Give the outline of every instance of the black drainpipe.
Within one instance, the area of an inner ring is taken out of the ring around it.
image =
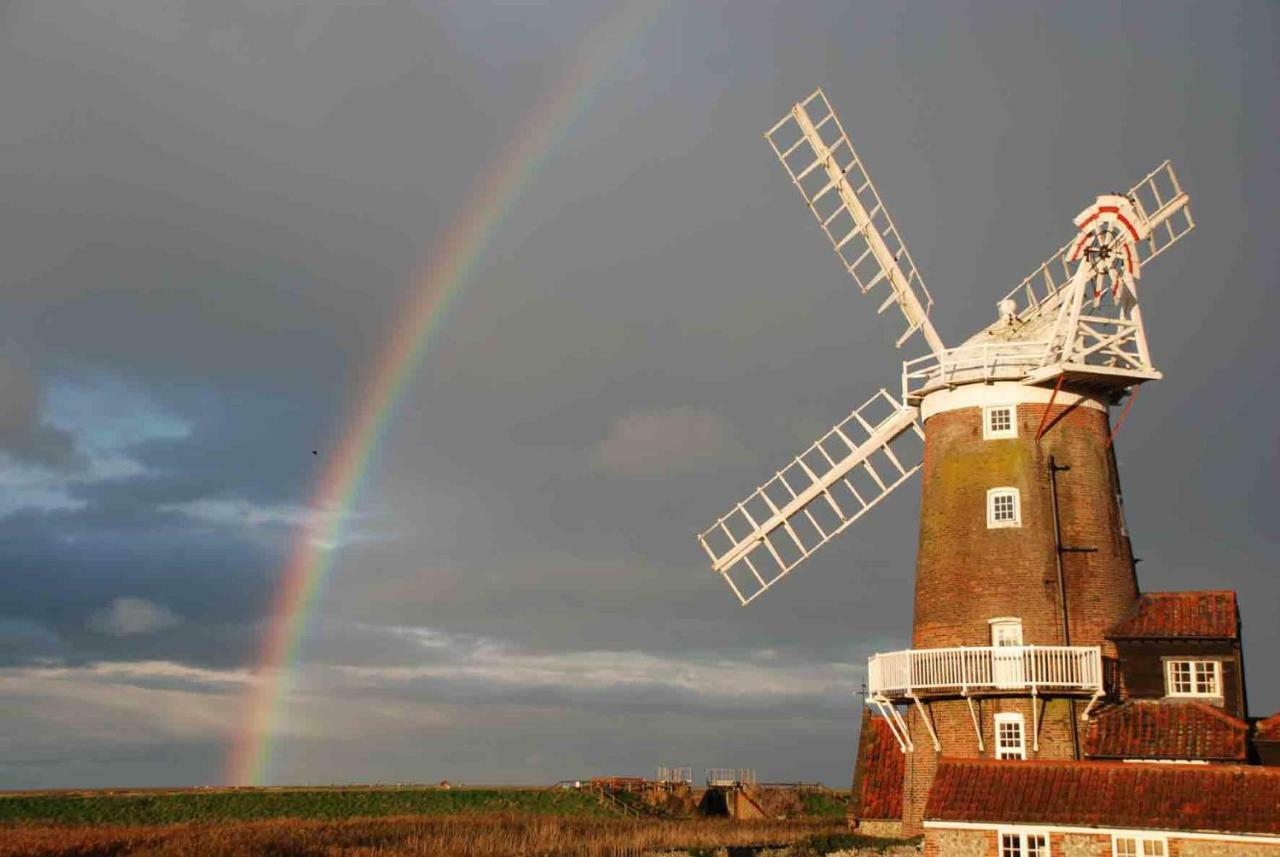
[[[1054,540],[1054,554],[1060,602],[1063,646],[1071,646],[1069,630],[1067,596],[1062,556],[1066,550],[1062,545],[1057,493],[1057,481],[1056,476],[1059,471],[1068,471],[1071,467],[1057,465],[1055,458],[1051,454],[1048,467],[1051,491],[1051,504]],[[1068,698],[1069,718],[1075,760],[1081,760],[1081,750],[1074,699]]]

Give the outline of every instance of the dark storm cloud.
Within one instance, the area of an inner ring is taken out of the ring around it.
[[[19,358],[0,352],[0,388],[4,393],[0,403],[0,450],[22,461],[62,468],[71,463],[74,447],[72,439],[68,433],[44,422],[40,410],[40,393],[36,379]]]
[[[1064,240],[1076,210],[1173,157],[1200,228],[1143,273],[1144,316],[1163,382],[1145,388],[1117,440],[1130,524],[1145,589],[1233,587],[1241,592],[1252,703],[1260,713],[1280,707],[1280,679],[1258,654],[1280,644],[1274,616],[1275,398],[1262,395],[1278,371],[1270,225],[1277,222],[1274,11],[1268,7],[919,5],[898,9],[831,3],[674,5],[592,89],[487,241],[398,403],[351,514],[303,650],[310,691],[290,700],[279,779],[543,779],[596,772],[642,773],[656,763],[753,764],[780,777],[842,781],[849,773],[857,685],[867,654],[908,644],[918,493],[903,489],[757,604],[743,610],[705,564],[692,535],[900,371],[891,328],[844,277],[759,133],[816,85],[825,85],[925,275],[942,337],[955,343],[993,318],[995,301]],[[317,514],[305,507],[376,354],[444,230],[607,13],[591,2],[542,8],[464,4],[117,1],[0,4],[0,356],[0,479],[0,655],[31,751],[0,768],[0,784],[197,783],[215,778],[282,564]],[[153,605],[96,627],[135,628],[171,614],[150,633],[112,635],[93,628],[123,598]],[[89,725],[122,709],[143,724],[105,743]],[[770,694],[763,678],[809,669],[827,681]],[[501,675],[478,640],[546,677]],[[584,688],[578,678],[603,664],[641,677]],[[644,679],[645,658],[698,679],[684,684]]]

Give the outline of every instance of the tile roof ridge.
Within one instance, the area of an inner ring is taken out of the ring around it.
[[[1280,767],[1239,762],[1216,763],[1209,765],[1165,765],[1136,763],[1110,759],[1027,759],[1023,760],[1015,759],[972,758],[949,756],[941,756],[938,761],[938,765],[985,767],[1004,767],[1008,769],[1057,767],[1066,769],[1121,770],[1135,774],[1148,773],[1188,773],[1196,776],[1232,773],[1243,773],[1250,776],[1268,776],[1280,778]]]
[[[1236,728],[1248,730],[1248,722],[1227,713],[1208,703],[1198,700],[1186,700],[1184,701],[1170,701],[1176,704],[1189,704]]]
[[[1165,590],[1142,592],[1139,593],[1139,597],[1158,596],[1179,596],[1202,595],[1224,595],[1234,598],[1237,594],[1235,590],[1227,589],[1207,589],[1201,590],[1197,589],[1195,590]]]

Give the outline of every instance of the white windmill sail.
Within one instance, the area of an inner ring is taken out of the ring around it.
[[[933,353],[941,352],[945,348],[929,318],[932,300],[917,267],[845,131],[822,90],[818,89],[764,134],[830,240],[843,265],[864,294],[884,282],[891,292],[878,308],[881,313],[896,303],[907,322],[907,329],[898,340],[899,347],[916,331],[921,331]]]
[[[916,408],[907,407],[882,389],[698,537],[712,564],[744,605],[755,599],[814,552],[853,523],[920,468],[923,452],[923,433]]]

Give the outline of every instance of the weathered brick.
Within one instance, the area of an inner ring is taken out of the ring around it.
[[[1124,525],[1115,461],[1108,444],[1108,413],[1094,408],[1053,406],[1043,438],[1035,438],[1047,405],[1026,402],[1016,406],[1017,438],[984,440],[981,406],[944,411],[927,419],[912,644],[915,649],[990,645],[990,618],[1010,615],[1021,619],[1025,645],[1098,645],[1109,658],[1116,654],[1104,633],[1130,610],[1138,596],[1131,551]],[[976,758],[993,756],[993,714],[1016,710],[1024,713],[1028,758],[1068,759],[1077,757],[1068,700],[1004,696],[975,700],[985,748],[980,751],[969,707],[962,698],[926,702],[945,755]],[[915,704],[907,717],[915,751],[908,754],[903,790],[904,834],[917,833],[939,755]],[[1020,490],[1021,527],[987,528],[987,489],[1008,486]],[[1057,465],[1071,468],[1057,473],[1058,512],[1063,546],[1090,550],[1062,554],[1069,634],[1064,633],[1055,548],[1049,468],[1051,457]],[[1039,749],[1033,751],[1031,704],[1038,705]]]

